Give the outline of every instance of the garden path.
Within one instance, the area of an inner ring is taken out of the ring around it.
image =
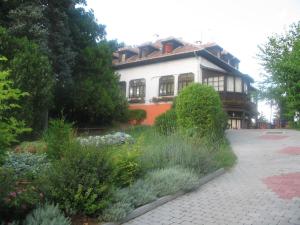
[[[133,220],[126,223],[126,225],[207,225],[269,225],[300,225],[300,132],[291,130],[231,130],[226,133],[238,158],[238,162],[236,166],[226,173],[203,186],[196,191],[185,195],[163,205]]]

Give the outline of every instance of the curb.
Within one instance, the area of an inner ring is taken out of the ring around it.
[[[175,194],[162,197],[152,202],[138,208],[137,208],[128,215],[125,218],[118,222],[110,222],[102,224],[103,225],[120,225],[131,220],[144,214],[162,205],[179,197],[191,191],[190,191],[180,191]],[[198,189],[203,185],[207,183],[213,179],[225,173],[225,172],[224,168],[221,168],[201,178],[200,179],[198,184],[192,191],[194,191]]]

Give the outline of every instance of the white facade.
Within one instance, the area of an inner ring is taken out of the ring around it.
[[[146,83],[145,94],[145,104],[148,104],[152,102],[153,97],[159,97],[159,79],[163,76],[174,75],[174,95],[176,96],[178,92],[178,76],[181,74],[191,73],[194,74],[194,82],[198,83],[202,83],[202,73],[201,66],[203,66],[224,72],[226,71],[203,58],[198,56],[186,58],[154,63],[146,65],[131,67],[123,69],[118,69],[117,72],[120,76],[120,82],[126,82],[126,97],[129,98],[129,81],[137,79],[145,79]]]

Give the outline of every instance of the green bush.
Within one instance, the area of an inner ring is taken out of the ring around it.
[[[225,113],[223,112],[222,105],[220,98],[217,92],[211,87],[206,85],[198,84],[192,84],[187,87],[181,91],[176,100],[176,112],[178,120],[178,125],[181,130],[191,135],[204,136],[210,136],[215,135],[216,137],[223,136],[223,134],[227,124]]]
[[[24,153],[19,153],[9,152],[8,155],[5,160],[3,167],[4,168],[10,169],[14,171],[14,176],[19,177],[27,176],[34,177],[35,177],[50,166],[45,153],[41,154]]]
[[[21,177],[16,177],[13,170],[5,168],[0,168],[0,185],[1,183],[0,192],[0,221],[6,221],[12,219],[21,219],[25,217],[25,215],[39,204],[40,204],[43,199],[43,194],[38,190],[38,185],[25,176]]]
[[[48,157],[52,159],[60,159],[62,156],[65,150],[68,149],[74,139],[74,132],[72,126],[72,124],[68,123],[67,124],[63,118],[59,119],[50,121],[50,124],[48,129],[45,133],[44,135],[44,139],[47,144],[48,147],[47,152]]]
[[[54,162],[52,167],[48,171],[41,181],[43,186],[41,187],[48,199],[60,205],[60,207],[71,214],[75,213],[89,215],[94,215],[100,213],[105,208],[106,208],[110,200],[113,183],[112,177],[113,169],[110,160],[109,160],[105,150],[100,151],[96,148],[91,146],[82,147],[79,143],[74,143],[65,153],[63,158]]]
[[[129,113],[129,119],[132,120],[137,120],[135,121],[140,122],[146,118],[146,114],[147,115],[145,110],[141,109],[132,109],[134,110],[130,110]]]
[[[142,141],[142,137],[137,139],[136,144],[126,144],[118,147],[114,146],[107,149],[113,167],[113,171],[112,175],[115,185],[119,187],[124,187],[129,185],[133,183],[141,173],[141,166],[139,158],[140,158]]]
[[[156,129],[160,134],[167,135],[171,134],[175,132],[177,127],[177,118],[175,109],[171,109],[166,112],[155,118],[155,127]]]
[[[64,215],[59,209],[57,205],[47,204],[45,204],[45,205],[34,210],[27,216],[23,224],[26,225],[71,225],[71,223],[70,219],[65,217]]]

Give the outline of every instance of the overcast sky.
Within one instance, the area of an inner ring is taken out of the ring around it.
[[[240,71],[249,74],[256,80],[260,80],[260,74],[264,71],[260,68],[259,61],[256,57],[258,50],[257,46],[266,42],[267,37],[275,33],[281,33],[288,29],[289,25],[300,20],[300,0],[250,0],[246,1],[240,0],[153,0],[149,1],[141,0],[128,0],[124,1],[102,0],[87,0],[88,7],[93,9],[98,22],[106,25],[107,39],[117,39],[124,42],[128,45],[137,45],[146,42],[155,40],[157,35],[161,38],[165,38],[171,36],[177,37],[190,42],[200,41],[204,42],[215,42],[240,59]],[[267,107],[260,107],[258,111],[267,110]],[[269,111],[264,113],[268,115]]]

